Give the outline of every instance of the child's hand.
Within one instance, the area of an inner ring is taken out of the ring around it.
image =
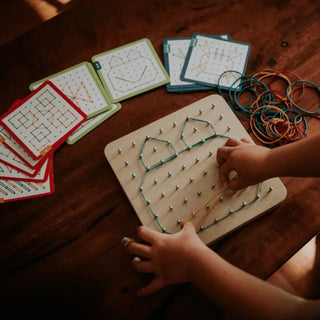
[[[179,232],[172,235],[164,234],[153,230],[147,227],[143,226],[138,229],[138,234],[141,239],[149,244],[143,244],[133,241],[129,242],[127,249],[130,254],[142,258],[141,260],[134,258],[132,262],[135,269],[139,272],[155,274],[155,277],[149,285],[139,290],[138,295],[148,295],[157,291],[167,285],[192,281],[192,272],[196,269],[195,265],[198,260],[192,254],[198,254],[203,251],[209,250],[202,242],[196,234],[194,227],[191,223],[186,223],[183,229]]]
[[[223,185],[228,184],[230,189],[235,191],[251,185],[256,184],[270,177],[268,160],[268,156],[270,151],[268,148],[255,145],[246,139],[239,140],[231,138],[226,142],[225,146],[220,147],[217,152],[217,161],[220,167],[219,172],[220,180]],[[231,180],[229,180],[229,173],[234,170],[237,174],[237,176]]]

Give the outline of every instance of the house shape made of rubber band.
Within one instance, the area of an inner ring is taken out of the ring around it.
[[[219,180],[218,169],[216,158],[217,149],[225,143],[229,137],[251,138],[223,99],[217,95],[211,95],[110,143],[105,147],[105,154],[119,181],[142,223],[156,230],[167,233],[174,233],[180,231],[182,221],[190,221],[197,227],[197,231],[201,239],[207,244],[211,243],[247,223],[278,204],[286,197],[286,189],[278,178],[271,179],[262,183],[234,193],[230,189],[223,190]]]

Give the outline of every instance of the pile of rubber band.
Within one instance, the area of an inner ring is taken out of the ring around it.
[[[253,75],[244,75],[236,71],[227,71],[221,74],[219,78],[218,85],[219,94],[223,96],[223,90],[227,90],[224,96],[230,107],[236,115],[249,119],[250,128],[255,137],[261,142],[268,145],[277,144],[281,145],[304,138],[307,133],[307,117],[311,117],[320,119],[320,90],[314,83],[302,79],[294,73],[287,71],[278,71],[270,69],[266,69]],[[316,97],[312,93],[311,98],[311,103],[308,99],[308,109],[301,107],[302,101],[311,90],[315,91]],[[225,80],[231,81],[232,86],[224,86]],[[274,88],[281,83],[283,84],[280,89]]]

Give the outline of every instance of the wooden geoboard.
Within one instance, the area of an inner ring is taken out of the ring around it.
[[[105,147],[105,155],[138,216],[142,224],[163,232],[172,233],[178,232],[181,228],[181,222],[190,218],[197,210],[197,215],[189,220],[196,225],[209,207],[203,205],[215,194],[222,189],[219,179],[216,158],[217,148],[225,143],[229,137],[252,139],[220,95],[211,95],[112,142]],[[235,193],[227,190],[217,196],[216,203],[212,210],[201,223],[197,231],[204,243],[209,244],[256,218],[281,202],[286,196],[286,190],[279,178],[273,178],[258,185],[249,187]],[[196,209],[205,206],[200,212]]]

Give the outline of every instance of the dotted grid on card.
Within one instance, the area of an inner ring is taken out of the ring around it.
[[[170,85],[186,85],[195,84],[188,81],[182,81],[180,78],[181,73],[185,60],[189,47],[191,39],[172,40],[168,39],[166,46],[166,51],[164,52],[168,54],[168,67],[170,75]]]
[[[52,193],[54,191],[53,180],[52,175],[49,175],[46,181],[42,182],[24,181],[4,180],[0,180],[0,203],[1,203],[18,199],[29,198],[29,197],[45,195]]]
[[[70,99],[86,114],[89,118],[102,112],[108,109],[111,107],[101,93],[102,90],[94,80],[93,75],[90,73],[89,68],[94,72],[95,72],[92,66],[85,62],[77,66],[70,68],[39,81],[29,86],[33,90],[37,88],[46,80],[50,80],[55,85]]]
[[[221,96],[211,95],[182,109],[148,125],[107,145],[105,149],[105,154],[119,181],[142,223],[156,230],[168,233],[178,232],[181,228],[181,222],[190,221],[196,226],[200,237],[206,244],[211,243],[252,220],[281,202],[286,196],[286,189],[278,178],[270,179],[262,184],[256,185],[234,193],[227,189],[223,189],[219,181],[218,168],[216,160],[216,154],[218,147],[223,145],[229,137],[242,137],[252,140]]]
[[[188,87],[191,90],[209,90],[210,88],[206,86],[202,86],[193,82],[187,81],[182,81],[180,78],[181,74],[190,45],[192,38],[169,38],[164,40],[163,46],[165,65],[167,71],[170,76],[170,82],[167,86],[167,90],[171,92],[181,92],[188,91]],[[218,35],[215,37],[223,39],[229,40],[229,35]]]
[[[151,44],[148,40],[144,39],[136,42],[93,57],[94,64],[105,85],[109,95],[113,102],[117,102],[128,97],[141,93],[145,91],[169,82],[165,71]]]
[[[217,86],[218,80],[220,75],[227,70],[234,70],[242,73],[245,71],[249,53],[250,51],[250,46],[249,44],[228,40],[224,40],[198,34],[193,36],[190,46],[191,49],[186,60],[186,64],[182,73],[182,79],[193,81],[210,86]],[[231,84],[226,77],[223,82],[219,84],[228,88]]]
[[[41,90],[7,116],[2,119],[3,123],[18,136],[31,151],[34,155],[39,156],[48,151],[51,147],[51,145],[55,143],[71,130],[79,123],[83,121],[83,116],[79,114],[76,110],[49,85],[45,85]]]

